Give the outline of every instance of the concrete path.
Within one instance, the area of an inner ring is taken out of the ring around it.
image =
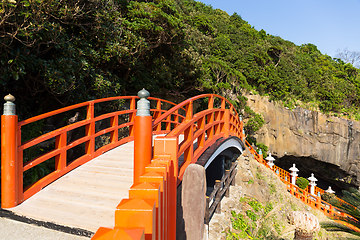
[[[57,231],[46,228],[20,222],[5,218],[0,218],[0,239],[3,240],[84,240],[90,238],[78,236]]]

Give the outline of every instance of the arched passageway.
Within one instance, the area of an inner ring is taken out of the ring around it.
[[[207,193],[211,193],[214,187],[216,180],[220,180],[224,174],[226,169],[229,169],[231,165],[231,162],[236,160],[242,153],[246,149],[242,141],[236,137],[230,137],[226,139],[222,138],[220,139],[203,153],[201,157],[198,159],[197,164],[204,166],[206,171]]]

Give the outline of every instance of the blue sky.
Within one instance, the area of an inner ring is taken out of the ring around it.
[[[337,50],[342,50],[346,48],[351,51],[355,51],[360,52],[360,0],[300,0],[218,0],[200,0],[204,3],[223,10],[232,15],[235,11],[246,21],[258,30],[264,29],[269,34],[277,36],[295,43],[297,45],[308,43],[315,44],[322,53],[335,57]]]

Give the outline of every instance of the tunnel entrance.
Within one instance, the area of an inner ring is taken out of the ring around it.
[[[221,180],[225,172],[225,156],[223,155],[218,155],[213,161],[207,168],[206,171],[206,179],[207,187],[209,188],[213,188],[216,180]]]
[[[318,180],[317,182],[317,187],[327,190],[329,186],[334,190],[336,195],[341,196],[342,194],[342,190],[349,190],[350,187],[358,188],[353,182],[357,177],[348,174],[335,165],[319,161],[313,158],[306,157],[285,156],[277,159],[275,155],[275,164],[281,168],[287,171],[292,167],[294,163],[299,170],[298,175],[300,177],[309,178],[312,172]]]
[[[207,190],[206,195],[209,196],[214,189],[215,184],[216,180],[221,180],[225,173],[225,170],[229,170],[231,167],[232,162],[237,160],[236,159],[241,155],[239,153],[231,151],[231,149],[226,149],[228,150],[223,151],[220,155],[216,156],[211,163],[207,167],[205,170],[206,176],[206,180]]]

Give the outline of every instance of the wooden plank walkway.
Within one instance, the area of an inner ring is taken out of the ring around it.
[[[94,232],[100,227],[114,227],[114,215],[116,207],[123,198],[128,198],[128,191],[132,184],[133,180],[133,164],[134,142],[129,142],[105,153],[72,171],[54,182],[21,204],[9,210],[18,215],[41,221],[55,223],[59,225],[82,229]]]

